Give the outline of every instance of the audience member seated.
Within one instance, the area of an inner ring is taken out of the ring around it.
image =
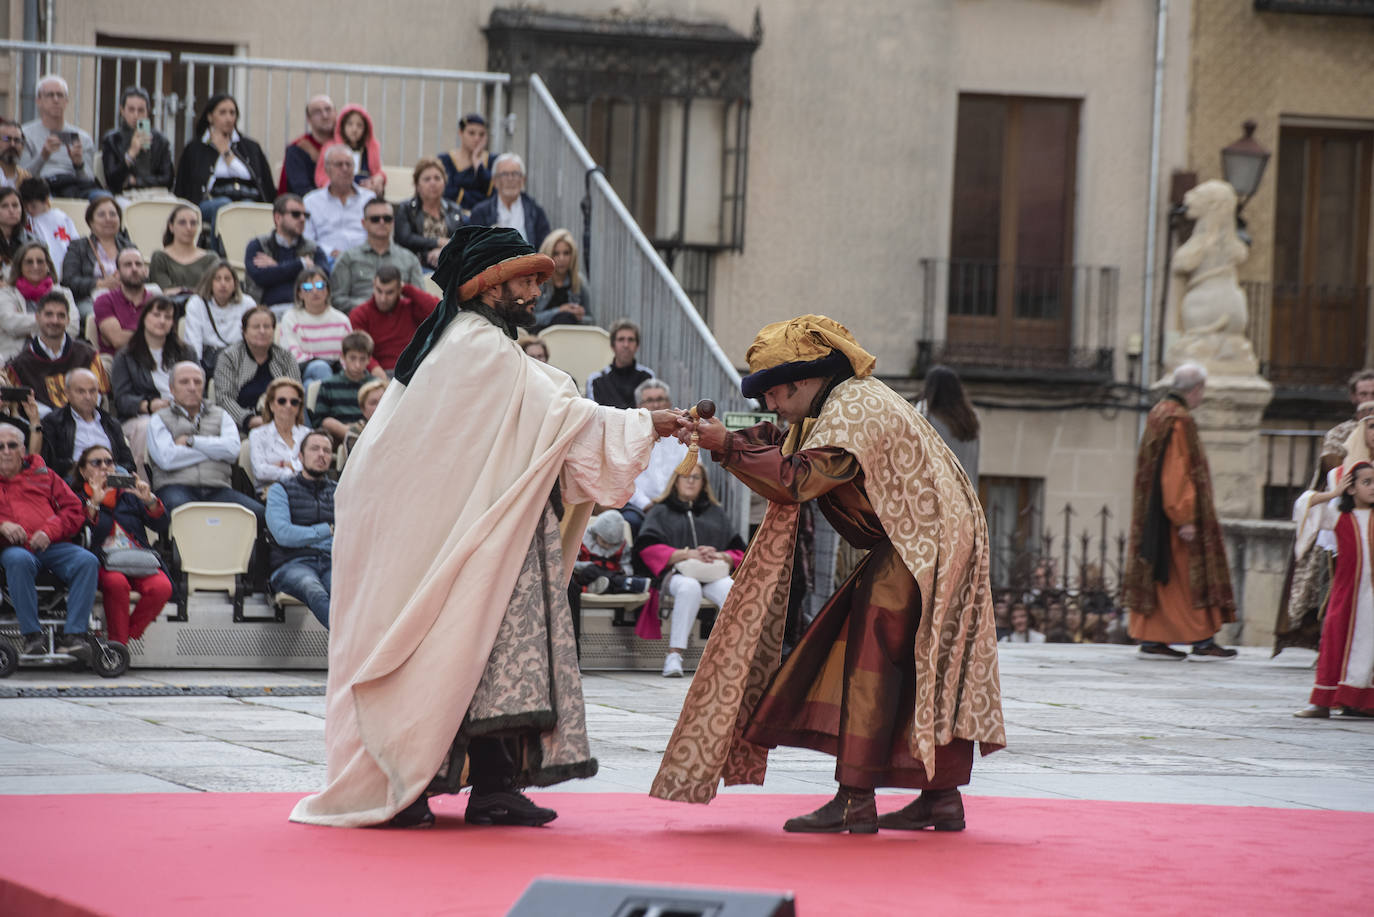
[[[249,242],[244,256],[247,290],[259,304],[275,307],[279,317],[293,304],[294,284],[301,271],[308,267],[325,266],[327,261],[314,243],[302,235],[308,215],[300,197],[292,192],[278,196],[273,205],[274,231],[258,236]]]
[[[14,187],[0,187],[0,267],[7,267],[12,264],[19,250],[26,245],[40,241],[25,228],[25,217],[19,192]]]
[[[998,592],[994,599],[994,617],[997,639],[1000,640],[1011,632],[1010,615],[1010,607],[1012,600],[1011,594],[1007,592]]]
[[[687,453],[687,446],[674,437],[662,437],[654,444],[647,467],[635,478],[635,491],[629,502],[620,511],[630,526],[632,534],[637,537],[649,510],[665,491],[676,469]],[[670,386],[655,377],[640,384],[634,392],[636,406],[650,411],[672,408]]]
[[[60,476],[47,467],[39,456],[26,454],[23,432],[8,423],[0,423],[0,545],[0,565],[6,574],[5,592],[18,617],[25,656],[45,653],[45,645],[38,617],[36,579],[40,569],[52,572],[67,586],[65,626],[55,648],[89,663],[92,656],[86,636],[97,582],[98,562],[92,553],[69,541],[79,532],[85,519],[80,501]]]
[[[231,417],[222,409],[204,402],[204,371],[197,363],[186,361],[173,366],[171,378],[173,404],[155,413],[149,425],[148,442],[156,492],[170,512],[185,503],[196,501],[236,503],[253,511],[261,524],[265,510],[261,503],[232,488],[232,470],[240,451],[240,437]]]
[[[387,383],[377,379],[373,379],[360,386],[357,395],[357,401],[362,415],[360,419],[348,425],[342,448],[345,461],[348,454],[356,445],[367,423],[374,414],[386,390]]]
[[[626,536],[626,524],[621,514],[615,510],[606,510],[592,519],[584,535],[577,559],[574,564],[572,582],[585,592],[593,594],[622,594],[647,592],[650,586],[649,578],[633,576],[631,547]]]
[[[79,238],[79,232],[72,218],[63,210],[52,207],[49,188],[46,181],[40,178],[26,178],[18,185],[22,203],[27,216],[26,226],[34,237],[45,244],[56,268],[59,281],[67,252],[71,243]]]
[[[1084,637],[1084,615],[1080,604],[1075,600],[1071,600],[1066,604],[1064,624],[1064,629],[1069,638],[1066,642],[1077,643],[1087,642]]]
[[[241,322],[241,340],[223,349],[216,360],[215,375],[215,398],[217,405],[227,412],[244,435],[264,422],[257,409],[258,403],[272,380],[283,376],[300,379],[299,365],[289,352],[273,343],[277,322],[275,314],[266,307],[258,306],[244,313]]]
[[[150,527],[162,538],[167,538],[168,512],[143,478],[137,476],[135,489],[106,488],[106,478],[114,471],[115,461],[109,449],[97,444],[84,449],[77,462],[73,489],[85,507],[85,520],[91,531],[91,550],[100,562],[98,581],[103,603],[107,640],[127,645],[142,636],[150,624],[156,620],[172,595],[172,583],[162,568],[145,572],[146,567],[160,562],[149,541],[147,531]],[[133,590],[140,594],[131,615],[130,600]]]
[[[561,228],[552,231],[546,238],[540,250],[552,259],[555,265],[553,275],[541,288],[540,296],[534,307],[534,331],[537,333],[552,325],[563,324],[591,324],[590,303],[586,282],[578,267],[578,249],[571,231]]]
[[[384,200],[374,198],[364,205],[363,223],[367,238],[363,244],[345,251],[338,257],[331,272],[331,286],[334,292],[333,301],[335,307],[346,314],[372,296],[374,277],[382,266],[396,267],[405,283],[417,286],[423,285],[424,276],[420,263],[413,253],[393,242],[392,233],[394,218],[392,205]]]
[[[221,350],[241,340],[242,317],[257,305],[254,300],[242,291],[236,274],[228,261],[219,258],[208,267],[187,303],[182,329],[182,339],[191,355],[200,362],[210,376],[214,375],[217,356]]]
[[[342,339],[352,331],[348,316],[330,305],[331,290],[328,276],[321,268],[307,268],[301,272],[296,285],[296,305],[283,316],[276,333],[276,343],[287,351],[300,363],[300,377],[307,384],[316,379],[325,379],[334,372],[333,364],[342,357]]]
[[[198,241],[201,230],[201,215],[198,208],[181,203],[169,215],[162,239],[163,248],[153,253],[149,265],[149,281],[161,288],[164,295],[184,303],[195,289],[210,266],[219,260],[218,254],[199,248]]]
[[[1048,600],[1044,608],[1043,623],[1043,629],[1048,643],[1071,643],[1075,641],[1067,628],[1065,601],[1061,596],[1056,595]]]
[[[393,371],[398,358],[408,344],[421,323],[433,312],[440,300],[419,287],[403,282],[401,274],[394,264],[382,264],[372,279],[371,297],[353,309],[349,316],[353,329],[367,333],[371,337],[374,347],[372,356],[387,373]]]
[[[85,198],[100,189],[93,172],[97,148],[89,134],[78,126],[64,120],[69,99],[68,86],[63,78],[53,73],[40,78],[35,90],[39,117],[23,125],[24,149],[20,165],[31,174],[46,179],[55,196],[70,198]]]
[[[22,127],[19,123],[0,117],[0,186],[16,188],[33,176],[19,164],[24,148],[24,139]]]
[[[281,174],[277,189],[279,195],[289,192],[299,196],[307,193],[316,187],[314,179],[316,166],[323,148],[333,141],[336,117],[334,104],[329,96],[321,94],[311,98],[306,105],[307,132],[291,141],[285,150]]]
[[[68,477],[77,459],[88,448],[97,444],[111,451],[119,467],[129,471],[137,469],[119,420],[99,407],[101,393],[97,374],[90,369],[74,368],[67,373],[65,383],[67,404],[53,410],[41,421],[43,461],[59,476]]]
[[[612,324],[610,334],[614,361],[608,366],[589,375],[586,382],[586,396],[600,404],[623,409],[632,408],[635,403],[635,393],[639,385],[654,376],[653,370],[636,361],[640,338],[640,329],[635,323],[626,319],[621,319]]]
[[[365,243],[367,236],[363,222],[364,206],[376,196],[373,192],[358,185],[354,179],[354,167],[352,155],[344,146],[336,144],[327,148],[321,156],[330,180],[328,184],[306,194],[303,201],[307,216],[304,235],[320,248],[331,262],[343,252]]]
[[[369,375],[368,367],[373,361],[373,339],[365,332],[355,331],[345,336],[341,344],[343,369],[324,380],[317,394],[313,413],[320,427],[330,433],[336,443],[343,443],[350,425],[362,419],[359,390],[371,378],[386,383],[385,372],[380,373],[380,377]]]
[[[445,197],[445,170],[437,158],[424,157],[417,162],[413,171],[415,193],[412,198],[399,204],[396,209],[395,239],[398,243],[414,253],[428,271],[437,265],[438,256],[456,228],[462,224],[463,216],[459,206]]]
[[[549,350],[546,342],[542,337],[530,335],[523,332],[517,341],[518,346],[531,358],[547,364],[549,360]]]
[[[267,492],[266,520],[273,542],[270,560],[272,572],[268,581],[272,590],[290,595],[303,602],[322,625],[329,627],[335,483],[326,475],[333,457],[333,442],[321,430],[307,433],[301,444],[299,473],[272,485]]]
[[[292,477],[301,470],[300,450],[310,427],[306,425],[305,392],[299,380],[288,377],[280,377],[272,381],[267,389],[261,414],[264,422],[249,433],[251,467],[260,491],[272,484]]]
[[[43,437],[41,426],[42,412],[32,389],[28,389],[22,393],[23,400],[10,400],[0,399],[0,424],[8,423],[18,428],[26,436],[27,450],[30,454],[41,454]]]
[[[63,283],[72,293],[82,319],[91,314],[94,300],[106,292],[116,289],[121,283],[116,263],[120,252],[133,247],[133,243],[122,225],[122,210],[114,198],[107,195],[94,196],[85,211],[85,221],[91,233],[70,243],[63,260],[59,275]]]
[[[516,229],[535,249],[540,248],[550,231],[550,224],[542,207],[524,192],[525,172],[523,160],[517,153],[504,153],[496,158],[492,168],[496,193],[472,208],[467,222],[481,226],[498,226]]]
[[[93,306],[97,330],[98,346],[101,353],[114,353],[128,344],[143,309],[154,297],[154,292],[147,287],[147,266],[138,248],[127,248],[120,251],[117,257],[116,266],[119,283],[99,296]]]
[[[459,120],[460,143],[458,147],[446,153],[441,153],[436,157],[446,172],[444,197],[457,205],[465,216],[476,206],[489,198],[493,190],[490,157],[487,147],[489,138],[487,124],[480,114],[472,113]]]
[[[357,183],[380,197],[385,195],[386,174],[383,170],[380,148],[371,117],[361,105],[347,104],[339,113],[332,142],[344,145],[354,160],[354,173]],[[314,188],[324,187],[330,182],[322,160],[317,160],[314,182]]]
[[[169,194],[173,181],[171,145],[167,137],[150,126],[151,101],[147,90],[132,85],[121,92],[118,125],[103,136],[100,146],[106,187],[115,195],[135,196],[145,193]]]
[[[98,375],[100,392],[107,393],[111,390],[110,380],[93,346],[74,337],[76,328],[72,319],[75,313],[68,292],[58,287],[43,295],[39,302],[35,318],[36,330],[6,367],[7,385],[28,387],[33,390],[42,415],[67,403],[65,376],[74,368],[89,368]],[[0,289],[0,298],[6,291]]]
[[[146,437],[151,417],[171,404],[170,371],[176,364],[192,358],[174,335],[175,307],[171,300],[160,296],[151,299],[138,317],[136,326],[127,345],[115,355],[112,371],[115,410],[123,424],[123,429],[138,467],[142,467],[147,457]]]
[[[721,607],[733,583],[730,573],[741,563],[746,545],[713,495],[704,467],[699,464],[686,474],[674,473],[666,489],[648,513],[633,547],[636,558],[653,577],[660,592],[665,591],[673,597],[668,651],[663,668],[664,677],[682,677],[682,654],[687,649],[690,635],[704,597]]]
[[[1018,600],[1013,602],[1010,607],[1011,632],[999,639],[999,643],[1024,643],[1041,644],[1046,642],[1045,635],[1036,629],[1036,622],[1030,612],[1026,603]]]
[[[272,202],[277,192],[271,178],[270,165],[257,142],[240,134],[237,129],[238,107],[234,98],[225,92],[211,96],[197,121],[193,137],[184,147],[176,171],[175,191],[177,196],[198,205],[205,222],[213,228],[215,212],[230,202]]]
[[[9,361],[22,351],[26,343],[37,328],[37,314],[41,302],[50,295],[61,299],[70,313],[63,329],[79,335],[79,328],[75,319],[76,312],[70,291],[56,284],[56,269],[48,253],[40,242],[29,242],[18,250],[9,271],[9,286],[0,286],[0,360]]]

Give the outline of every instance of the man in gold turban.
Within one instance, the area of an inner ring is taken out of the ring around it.
[[[975,740],[985,753],[1005,745],[989,577],[987,528],[978,498],[954,455],[912,405],[871,376],[875,361],[842,325],[824,316],[810,315],[764,327],[746,354],[752,372],[742,383],[744,395],[761,399],[789,425],[785,432],[769,422],[730,434],[719,422],[699,422],[700,445],[711,450],[716,461],[770,502],[716,624],[651,792],[662,798],[708,803],[720,783],[763,783],[767,749],[782,745],[820,750],[836,756],[837,796],[816,811],[787,821],[787,832],[872,833],[881,828],[959,830],[966,825],[959,788],[970,780]],[[783,665],[778,666],[800,504],[811,499],[846,541],[869,552],[819,614]],[[922,790],[910,806],[878,817],[873,793],[876,787],[904,787]]]

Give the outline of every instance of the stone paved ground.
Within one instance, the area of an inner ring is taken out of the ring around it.
[[[1003,648],[1001,659],[1009,748],[976,762],[971,794],[1316,808],[1374,812],[1374,719],[1299,720],[1292,717],[1310,691],[1314,653],[1291,651],[1271,661],[1266,650],[1247,648],[1232,662],[1162,662],[1138,660],[1129,646],[1035,646]],[[0,682],[0,794],[214,791],[311,791],[324,779],[322,673],[137,670],[114,682],[87,675],[28,669]],[[646,792],[690,682],[644,673],[593,673],[585,676],[589,730],[602,769],[596,778],[557,787],[565,791]],[[810,751],[780,749],[772,754],[764,792],[829,794],[834,788],[832,760]],[[110,691],[144,696],[70,696]],[[63,688],[69,696],[2,696],[22,692],[60,695]]]

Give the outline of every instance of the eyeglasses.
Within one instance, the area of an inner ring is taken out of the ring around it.
[[[304,218],[308,219],[310,215],[309,213],[303,210],[286,210],[283,215],[296,219]]]
[[[92,458],[87,461],[88,465],[96,467],[115,467],[115,461],[111,458]]]
[[[64,91],[58,90],[47,90],[38,93],[39,98],[66,98],[68,94]]]
[[[307,281],[301,284],[301,291],[312,290],[322,290],[326,288],[326,283],[322,280],[317,280],[313,281]]]
[[[22,443],[7,441],[0,442],[0,451],[20,450],[24,449]]]
[[[22,135],[0,135],[0,143],[18,144],[22,144],[23,140]]]
[[[495,173],[494,178],[498,180],[513,179],[520,179],[524,177],[522,172],[506,172],[502,173]]]
[[[297,398],[278,397],[274,399],[276,404],[285,406],[287,405],[295,407],[301,405],[301,399]]]
[[[371,215],[366,218],[369,223],[377,224],[378,223],[390,223],[394,222],[394,215]]]

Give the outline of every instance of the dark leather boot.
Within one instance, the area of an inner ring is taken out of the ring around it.
[[[965,829],[965,821],[961,795],[957,788],[941,790],[923,790],[917,799],[902,809],[879,816],[876,822],[881,829],[916,830],[932,827],[937,831],[959,831]]]
[[[423,794],[416,800],[393,816],[388,824],[392,827],[404,828],[421,827],[431,827],[435,822],[435,817],[428,804],[428,797]]]
[[[784,831],[795,833],[843,833],[872,834],[878,832],[878,822],[873,790],[848,788],[842,786],[832,800],[812,813],[790,819],[784,825]]]

